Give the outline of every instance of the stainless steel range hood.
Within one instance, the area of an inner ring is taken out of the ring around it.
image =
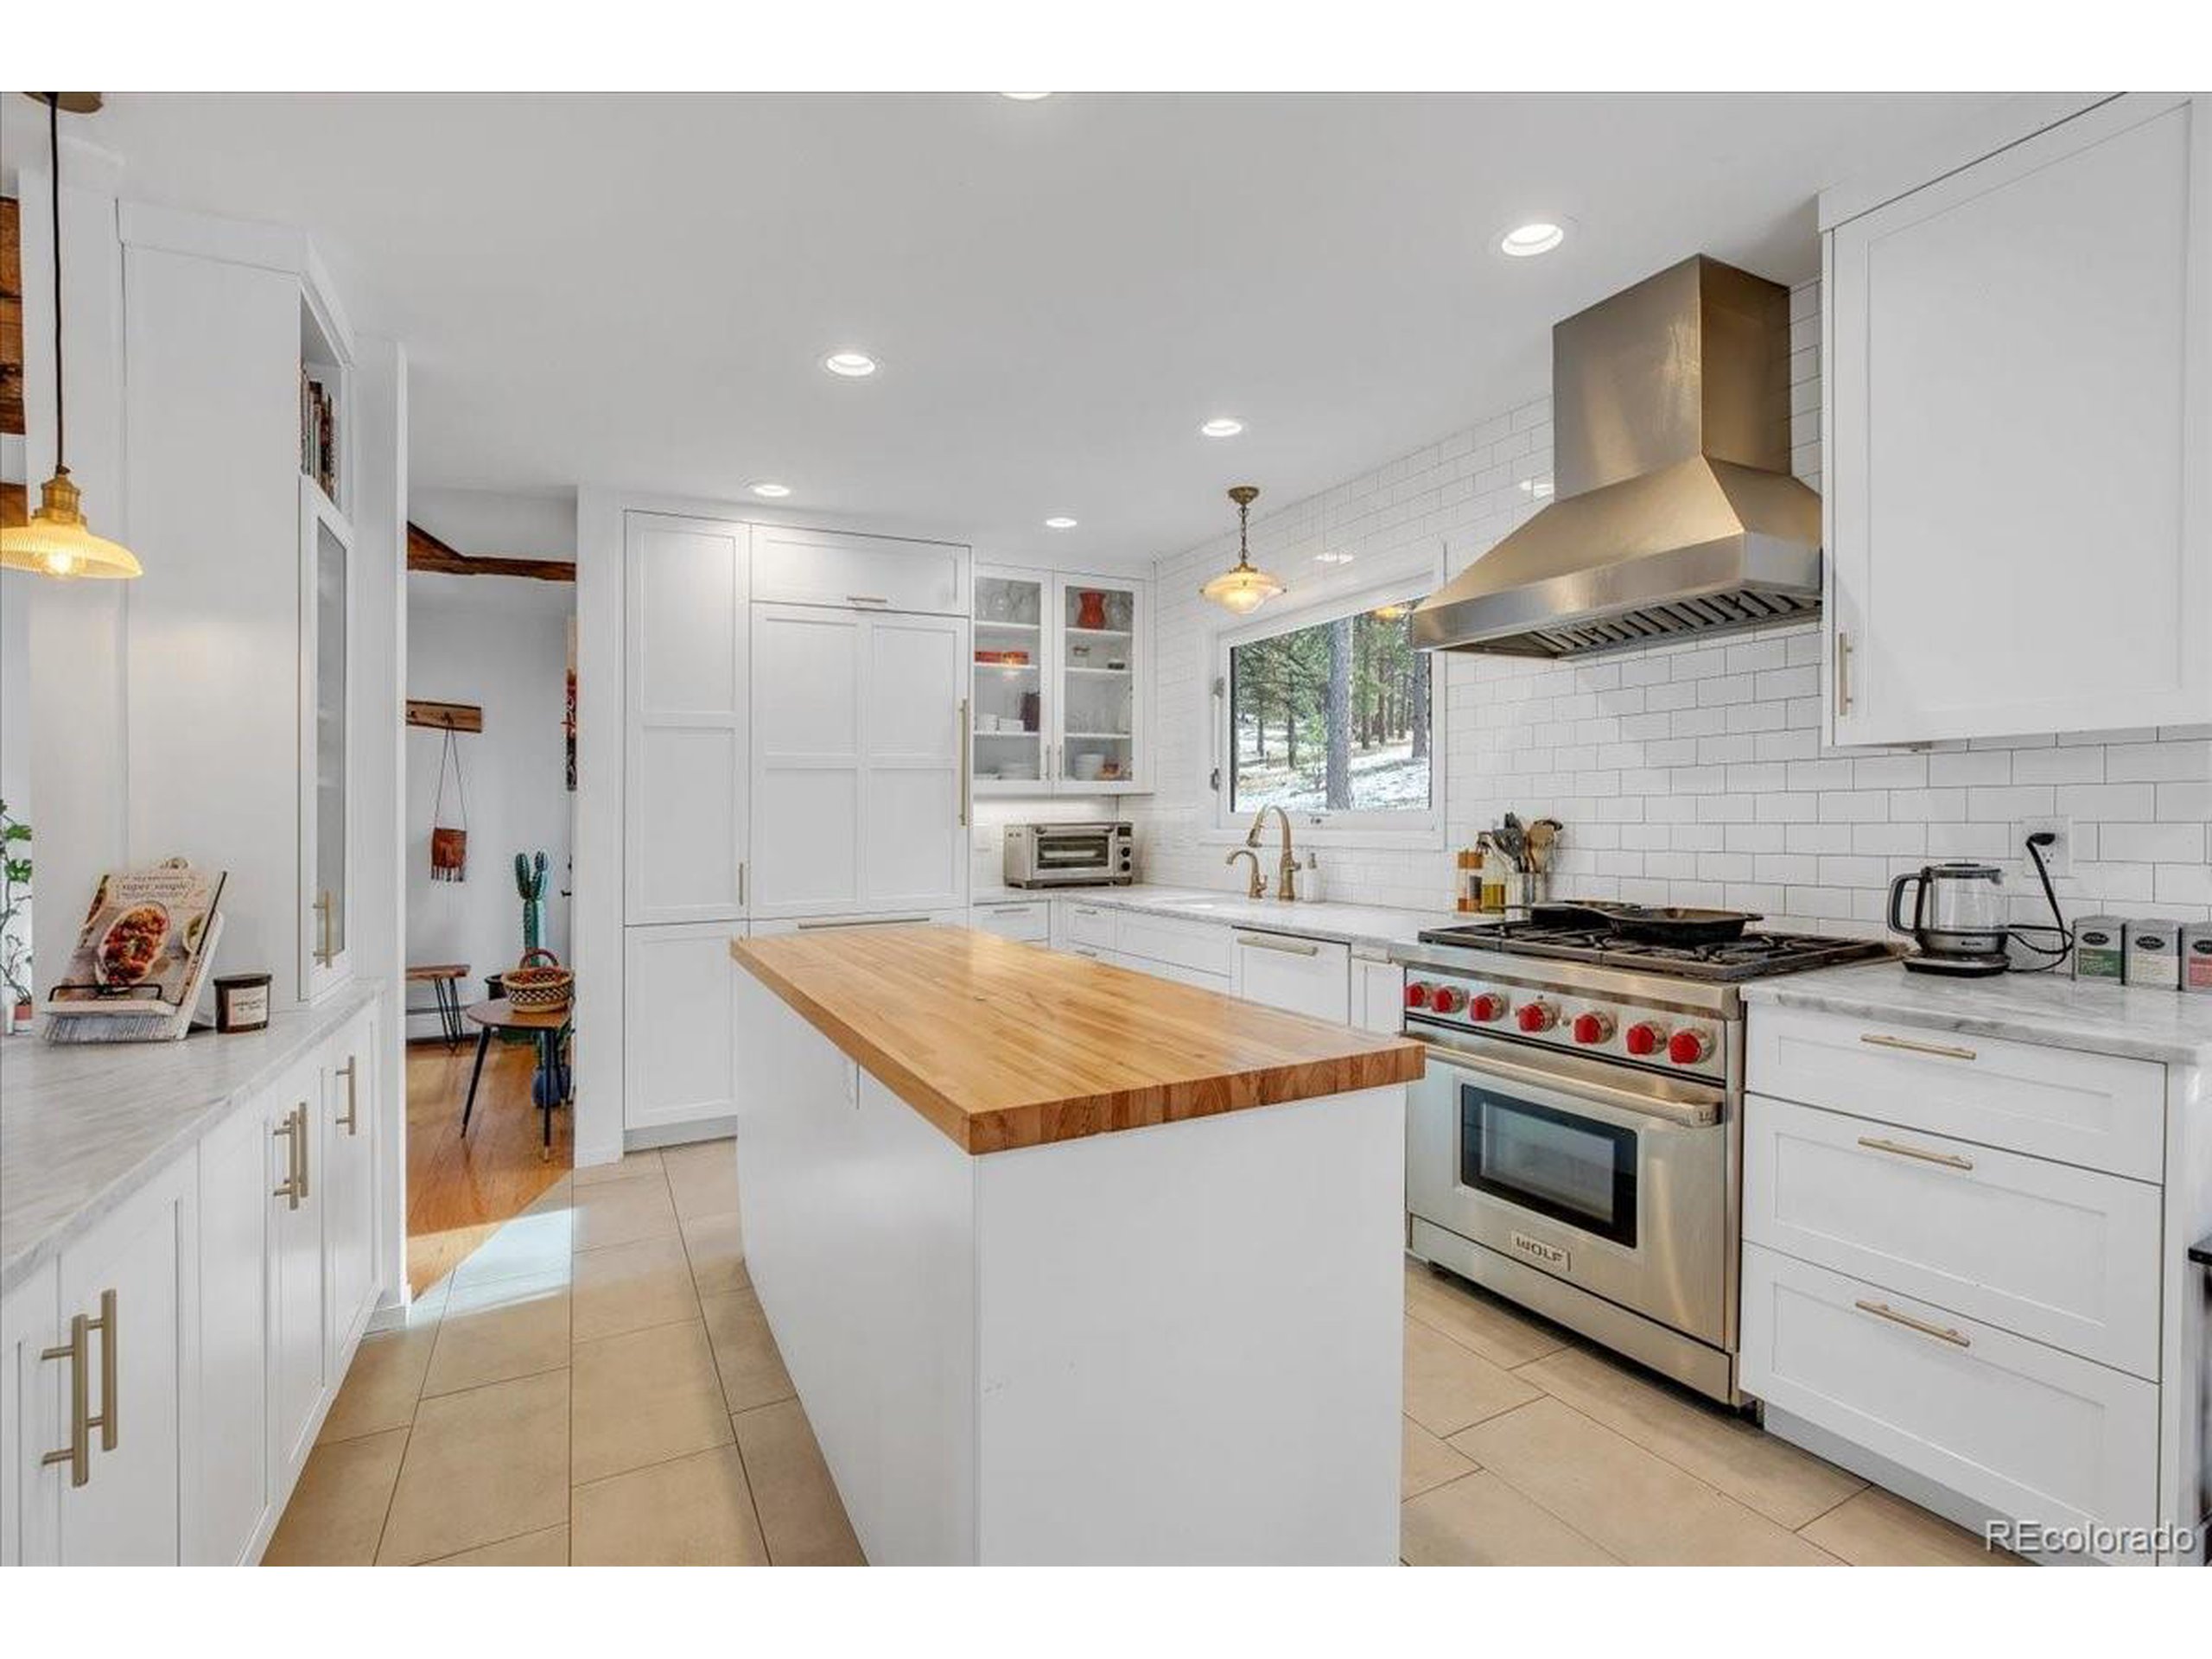
[[[1790,620],[1818,611],[1821,582],[1820,498],[1789,474],[1789,295],[1783,287],[1700,256],[1683,262],[1557,325],[1554,332],[1554,501],[1421,604],[1412,615],[1413,640],[1421,648],[1554,658]]]

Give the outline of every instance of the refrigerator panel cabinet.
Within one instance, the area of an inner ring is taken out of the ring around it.
[[[746,914],[748,813],[747,753],[750,683],[747,604],[753,530],[742,524],[632,512],[626,517],[626,657],[625,920],[631,925],[731,919]]]

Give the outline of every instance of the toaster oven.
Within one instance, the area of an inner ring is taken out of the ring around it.
[[[1008,887],[1025,888],[1065,886],[1127,885],[1135,882],[1132,825],[1125,822],[1014,824],[1005,830],[1004,880]]]

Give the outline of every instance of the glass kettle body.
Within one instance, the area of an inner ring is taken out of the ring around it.
[[[2004,952],[2008,934],[2001,870],[1995,865],[1949,861],[1895,878],[1890,887],[1886,922],[1891,931],[1910,936],[1923,952],[1945,957],[1992,957]],[[1905,914],[1904,899],[1907,888],[1914,890],[1910,918]]]

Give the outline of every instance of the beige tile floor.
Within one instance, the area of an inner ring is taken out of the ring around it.
[[[860,1564],[861,1554],[755,1297],[742,1259],[733,1147],[728,1141],[639,1154],[563,1179],[416,1301],[405,1327],[365,1338],[264,1558],[273,1565]]]
[[[365,1339],[266,1555],[270,1564],[852,1564],[861,1555],[745,1270],[731,1142],[642,1154],[563,1179],[416,1302],[407,1327]],[[2000,1561],[1968,1534],[1459,1281],[1407,1265],[1402,1553],[1414,1566],[1569,1563],[1959,1565]]]

